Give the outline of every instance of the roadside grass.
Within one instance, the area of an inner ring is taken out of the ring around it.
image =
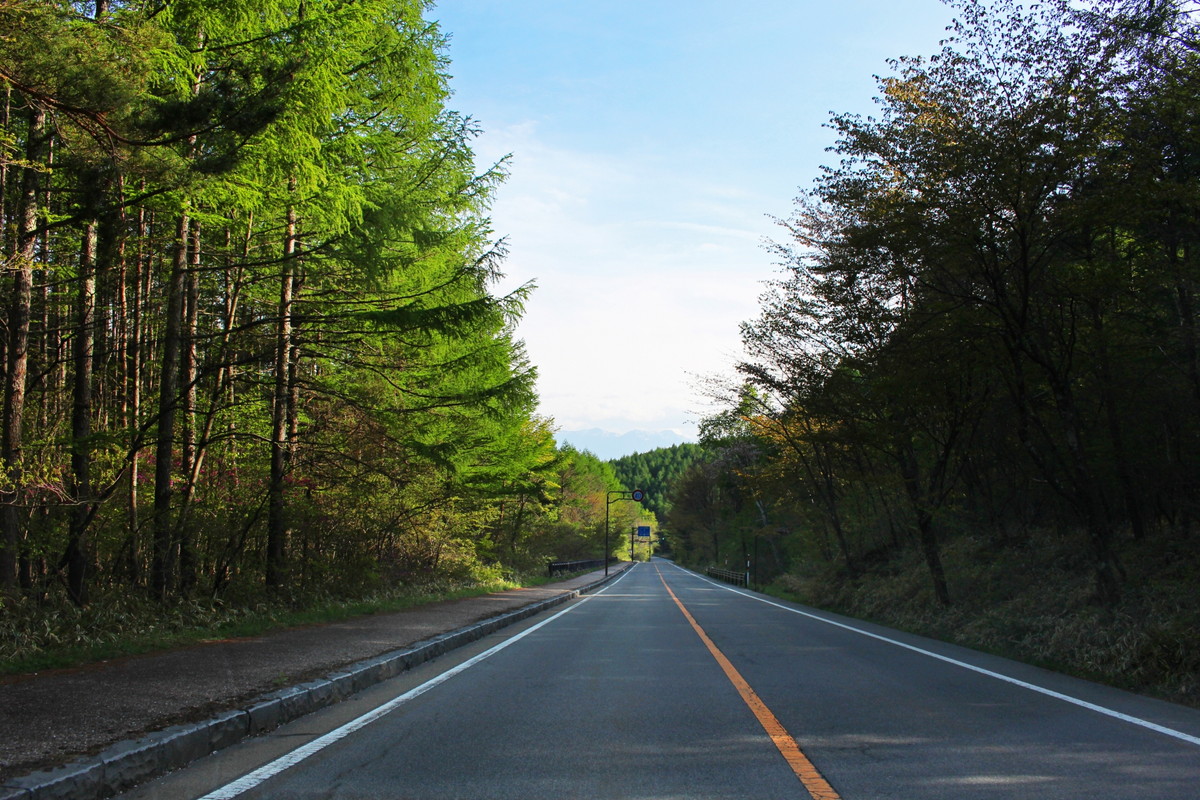
[[[401,611],[437,602],[480,596],[503,590],[544,585],[575,576],[525,575],[491,579],[471,584],[434,584],[381,590],[359,598],[341,598],[320,594],[284,600],[257,599],[243,604],[191,601],[162,605],[144,597],[121,595],[101,596],[83,610],[71,604],[65,597],[55,596],[40,602],[29,600],[6,601],[0,611],[0,675],[17,675],[71,667],[213,641],[250,637],[288,628],[335,622],[366,615]]]
[[[943,557],[953,605],[944,609],[935,602],[923,560],[914,552],[902,553],[854,578],[828,565],[816,565],[782,576],[767,590],[803,603],[1190,706],[1200,707],[1200,572],[1193,555],[1173,552],[1157,541],[1127,542],[1121,554],[1127,575],[1123,598],[1113,607],[1096,604],[1089,564],[1078,539],[1041,532],[1021,543],[1001,546],[980,537],[960,536],[946,542]]]

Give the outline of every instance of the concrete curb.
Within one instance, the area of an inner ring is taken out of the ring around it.
[[[97,754],[51,770],[38,771],[6,782],[0,789],[0,800],[101,800],[183,766],[206,755],[340,701],[364,689],[391,678],[415,666],[596,589],[620,576],[624,569],[587,585],[561,594],[391,652],[350,665],[323,678],[262,695],[243,708],[229,711],[198,723],[173,726],[138,739],[119,742]]]

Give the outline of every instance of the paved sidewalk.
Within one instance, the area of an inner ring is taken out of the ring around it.
[[[445,602],[336,623],[291,629],[249,638],[208,642],[177,650],[110,661],[79,668],[0,679],[0,798],[101,797],[152,772],[161,771],[330,703],[412,666],[597,586],[605,579],[603,570],[558,583]],[[610,567],[610,579],[628,565]]]

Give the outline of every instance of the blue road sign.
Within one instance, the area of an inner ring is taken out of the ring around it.
[[[651,533],[651,528],[648,526],[638,526],[637,531],[637,536],[642,537],[649,538]]]

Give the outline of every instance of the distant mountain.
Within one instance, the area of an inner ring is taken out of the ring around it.
[[[687,442],[688,438],[671,430],[653,431],[636,430],[621,434],[617,434],[599,429],[585,429],[587,430],[559,431],[555,438],[561,443],[567,443],[579,450],[587,450],[603,461],[611,460],[636,453],[643,453],[659,448]]]

